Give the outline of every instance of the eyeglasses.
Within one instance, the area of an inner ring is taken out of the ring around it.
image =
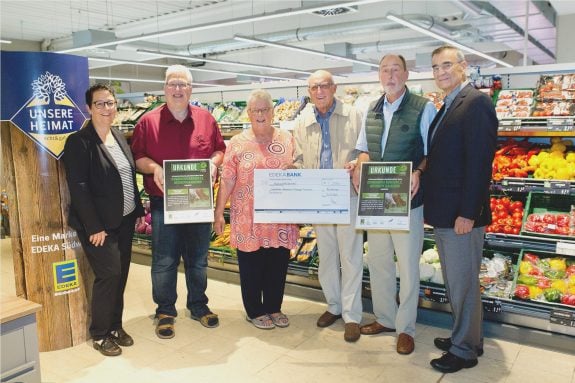
[[[116,101],[111,101],[99,101],[93,102],[93,105],[98,109],[103,109],[106,107],[110,108],[114,108],[116,104]]]
[[[450,71],[452,68],[456,63],[452,62],[445,62],[438,65],[433,65],[432,68],[433,73],[435,73],[439,72],[440,68],[443,71]],[[456,62],[459,63],[461,63],[461,61]]]
[[[309,86],[309,90],[313,92],[315,92],[319,90],[317,89],[326,90],[330,88],[330,87],[334,85],[332,82],[327,83],[316,84]]]
[[[175,89],[179,88],[182,89],[186,89],[189,87],[191,87],[191,84],[187,83],[167,83],[166,86],[170,89]]]
[[[267,114],[270,110],[270,108],[264,108],[260,109],[249,109],[249,112],[256,115],[261,114]]]

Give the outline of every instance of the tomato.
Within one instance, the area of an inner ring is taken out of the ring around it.
[[[503,211],[507,212],[507,208],[504,204],[500,203],[497,203],[495,207],[495,210],[499,212],[499,211]]]
[[[527,218],[528,221],[531,222],[543,222],[542,215],[538,214],[530,214]]]
[[[510,198],[506,197],[504,197],[500,199],[499,203],[503,205],[508,209],[511,203],[511,202]]]
[[[495,224],[490,225],[491,227],[492,233],[499,233],[500,231],[500,227],[499,225],[495,223]]]
[[[546,289],[551,287],[551,280],[548,279],[548,278],[542,277],[544,278],[540,278],[537,283],[537,286],[543,289]]]
[[[513,218],[516,219],[522,219],[523,217],[523,213],[521,212],[513,212],[512,215]]]
[[[492,221],[493,222],[495,222],[498,218],[496,213],[494,212],[493,211],[491,215]]]
[[[513,227],[512,230],[512,234],[517,235],[521,234],[520,233],[520,228],[518,227]]]
[[[520,201],[513,201],[509,206],[509,210],[510,208],[513,212],[516,209],[523,209],[523,203]]]
[[[508,211],[502,210],[498,210],[496,214],[499,219],[507,218],[509,216],[507,212]]]
[[[569,235],[569,227],[567,226],[557,226],[555,230],[556,234],[563,235]]]
[[[496,203],[497,202],[497,198],[493,197],[490,198],[490,203]]]
[[[545,213],[543,216],[543,222],[547,223],[548,224],[555,224],[556,222],[556,216],[553,214],[549,213]]]
[[[503,229],[503,232],[506,234],[512,234],[513,232],[513,227],[509,225],[505,225]]]
[[[556,222],[558,226],[569,226],[570,221],[570,217],[569,214],[557,214],[556,217]]]
[[[522,224],[522,220],[520,219],[514,219],[513,222],[513,227],[520,228],[521,228]]]

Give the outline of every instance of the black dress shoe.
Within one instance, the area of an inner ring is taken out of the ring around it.
[[[126,347],[128,346],[132,346],[134,343],[133,338],[122,329],[121,329],[116,330],[111,332],[111,336],[114,341],[117,345]]]
[[[456,372],[464,368],[472,368],[478,364],[478,359],[464,359],[457,356],[449,352],[445,352],[440,358],[431,360],[430,365],[435,369],[441,372],[446,373],[451,373]]]
[[[443,351],[449,351],[450,348],[452,344],[450,338],[439,338],[439,337],[434,339],[434,345],[439,349]],[[477,356],[480,357],[482,356],[484,352],[483,348],[481,348],[477,350]]]
[[[94,349],[98,350],[102,355],[107,356],[119,356],[122,352],[121,348],[115,343],[110,335],[102,340],[94,340],[93,345]]]

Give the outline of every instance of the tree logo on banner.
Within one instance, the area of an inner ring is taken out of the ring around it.
[[[78,130],[77,126],[81,126],[86,119],[79,108],[69,96],[66,90],[66,85],[61,77],[47,71],[31,82],[31,86],[33,95],[13,117],[12,122],[21,130],[35,141],[57,159],[62,155],[65,142],[68,136]]]

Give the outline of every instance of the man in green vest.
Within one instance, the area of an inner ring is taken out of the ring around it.
[[[379,66],[379,78],[385,94],[369,106],[358,140],[356,148],[360,152],[353,178],[354,187],[359,188],[360,162],[369,161],[412,161],[412,169],[410,227],[409,231],[368,230],[368,261],[373,308],[377,321],[360,327],[361,334],[370,335],[386,332],[394,332],[398,333],[397,350],[398,354],[411,354],[414,349],[414,340],[419,292],[419,260],[421,255],[423,240],[423,216],[422,195],[419,184],[425,161],[428,128],[436,113],[433,103],[422,97],[410,93],[405,84],[409,75],[404,57],[390,54],[383,57]],[[394,260],[394,253],[397,259],[400,279],[399,306],[396,301],[396,266]]]

